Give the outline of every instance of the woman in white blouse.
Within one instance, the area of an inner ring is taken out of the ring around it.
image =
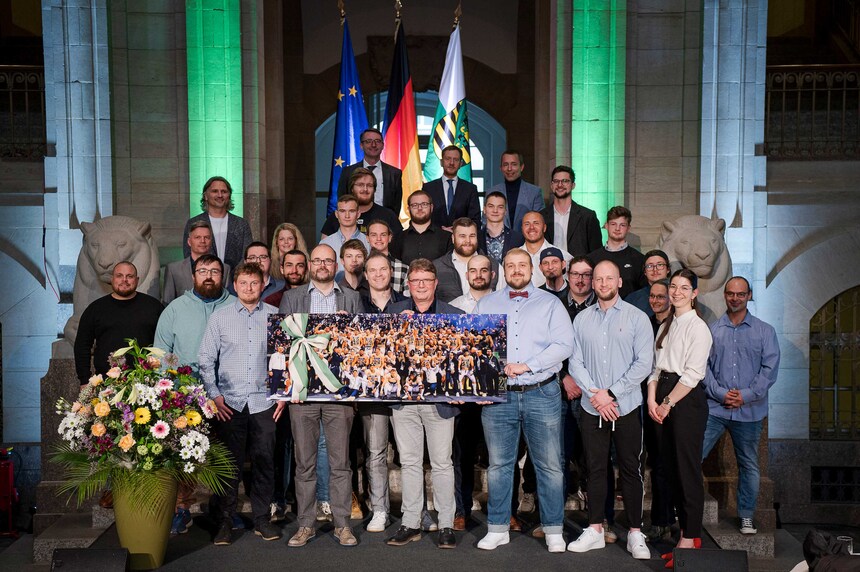
[[[697,276],[688,269],[681,269],[672,274],[669,291],[672,308],[668,317],[658,331],[655,346],[655,369],[648,381],[648,413],[657,424],[657,438],[662,459],[669,471],[681,533],[677,548],[699,548],[701,543],[704,491],[701,469],[703,442],[708,413],[705,392],[701,382],[705,375],[712,339],[709,329],[696,310]],[[673,568],[670,552],[663,557],[668,561],[666,568]]]

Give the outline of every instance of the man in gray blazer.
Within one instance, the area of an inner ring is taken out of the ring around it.
[[[466,217],[460,217],[453,222],[452,233],[453,251],[435,259],[433,263],[437,272],[438,286],[436,290],[436,298],[444,302],[448,303],[469,291],[469,285],[467,277],[469,260],[477,253],[478,239],[478,227],[474,221]],[[497,283],[498,265],[495,261],[491,261],[491,269],[494,274],[490,287],[495,290]]]
[[[454,418],[459,410],[453,405],[441,403],[437,404],[398,405],[392,407],[392,424],[401,462],[402,498],[402,522],[395,534],[387,540],[387,545],[402,546],[421,538],[421,515],[424,502],[424,477],[423,466],[425,437],[431,464],[433,468],[431,473],[435,506],[438,512],[439,548],[456,548],[456,539],[453,529],[455,506],[455,486],[452,456],[453,450]],[[462,314],[462,310],[436,299],[435,292],[437,287],[436,270],[432,262],[420,257],[409,264],[408,279],[411,298],[391,305],[389,313],[434,314]]]
[[[352,474],[349,457],[349,438],[354,415],[352,406],[335,403],[306,403],[291,403],[290,420],[293,435],[296,467],[295,483],[299,529],[287,544],[292,547],[304,546],[316,533],[314,526],[316,518],[316,469],[320,422],[325,434],[330,466],[330,497],[336,538],[342,546],[355,546],[357,541],[350,527],[352,491]],[[285,291],[278,310],[283,314],[301,313],[317,314],[341,312],[363,313],[363,306],[358,292],[340,288],[334,281],[337,265],[337,255],[329,245],[320,245],[312,250],[310,257],[310,283]]]
[[[545,206],[542,190],[538,187],[521,179],[524,166],[522,154],[514,150],[507,150],[502,153],[500,169],[504,177],[505,181],[485,191],[485,197],[493,192],[501,192],[507,199],[507,216],[505,220],[505,227],[519,230],[521,226],[523,216],[530,211],[542,211]]]
[[[218,176],[213,176],[205,183],[200,205],[203,213],[188,220],[185,226],[183,237],[183,255],[187,258],[190,254],[190,249],[186,243],[189,233],[191,224],[199,220],[208,222],[212,230],[213,239],[210,252],[218,256],[224,263],[235,269],[243,260],[245,248],[253,241],[250,225],[244,219],[229,212],[235,207],[231,198],[232,188],[230,184],[225,178]]]
[[[186,245],[190,252],[184,259],[167,264],[165,268],[162,303],[166,306],[175,299],[183,295],[186,291],[194,289],[194,280],[193,271],[196,260],[202,255],[211,253],[212,241],[212,232],[209,223],[204,220],[198,220],[190,225]],[[225,286],[228,281],[232,282],[231,270],[230,266],[225,264],[222,276]]]

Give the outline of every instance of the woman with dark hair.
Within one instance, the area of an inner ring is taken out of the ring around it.
[[[660,450],[660,457],[669,471],[681,533],[677,548],[699,548],[701,544],[704,492],[701,469],[703,442],[708,413],[705,391],[701,382],[705,376],[712,338],[708,327],[699,316],[696,308],[697,276],[689,269],[680,269],[672,274],[669,290],[672,309],[659,330],[655,343],[655,369],[648,381],[648,413],[657,425],[657,438]],[[666,567],[674,568],[670,552],[662,557],[668,561]]]

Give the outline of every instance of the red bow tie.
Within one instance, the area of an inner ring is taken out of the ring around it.
[[[528,292],[526,291],[519,292],[515,291],[510,291],[509,294],[509,298],[512,299],[519,297],[528,298]]]

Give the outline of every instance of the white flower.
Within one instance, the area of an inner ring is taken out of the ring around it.
[[[183,469],[185,472],[190,473],[194,472],[195,468],[194,464],[189,462],[188,462],[184,465]]]

